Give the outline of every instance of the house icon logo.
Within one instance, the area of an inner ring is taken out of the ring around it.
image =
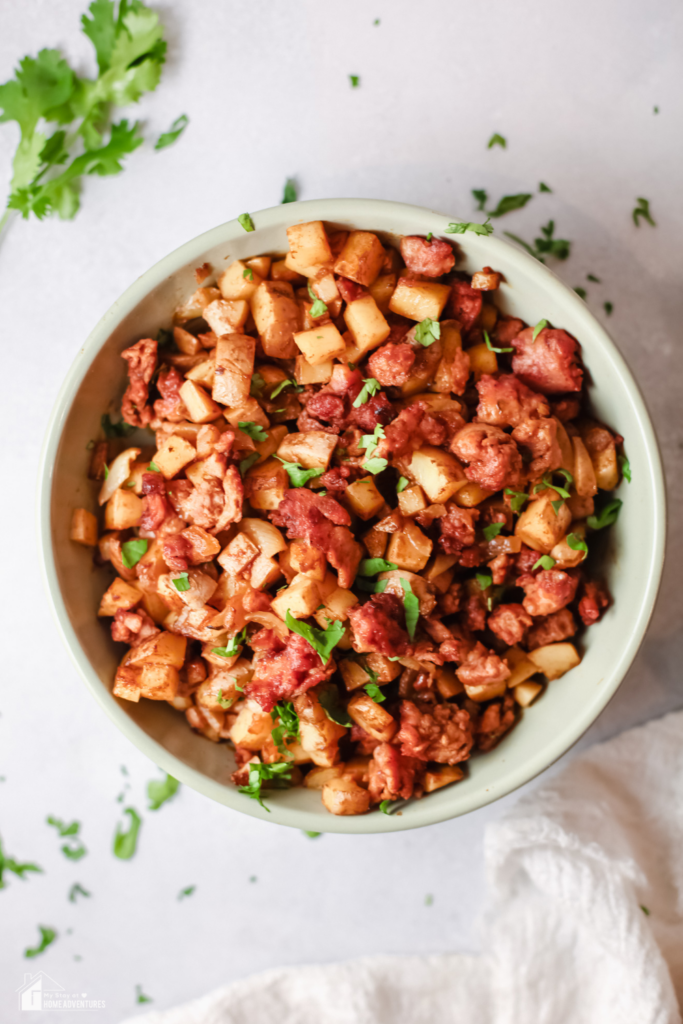
[[[25,973],[23,983],[17,990],[19,997],[19,1006],[21,1010],[34,1011],[44,1009],[44,996],[49,994],[53,997],[64,991],[63,987],[43,971],[39,971],[35,974]]]

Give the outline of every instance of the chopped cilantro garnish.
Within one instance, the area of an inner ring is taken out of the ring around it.
[[[430,243],[433,237],[433,233],[431,232],[429,232],[426,236],[426,240],[429,244]]]
[[[384,799],[386,800],[381,801],[379,805],[379,810],[383,813],[387,815],[391,813],[391,808],[393,801],[388,799]]]
[[[606,315],[611,315],[614,307],[612,302],[606,301],[603,305]]]
[[[310,316],[313,318],[318,318],[326,313],[328,309],[327,305],[316,295],[309,281],[307,286],[309,295],[313,302],[310,311]]]
[[[259,443],[266,441],[268,439],[268,435],[262,426],[252,421],[238,421],[238,428],[249,437]]]
[[[299,737],[299,718],[291,701],[284,701],[277,704],[270,713],[273,724],[279,720],[280,724],[271,730],[271,736],[280,754],[287,755],[288,751],[284,742],[289,739],[297,741]]]
[[[281,204],[285,204],[297,201],[298,196],[296,183],[294,179],[288,178],[285,183]]]
[[[586,274],[586,279],[594,283],[601,283],[600,279],[595,275],[591,273]]]
[[[33,947],[28,947],[24,952],[24,957],[28,958],[32,958],[44,952],[47,947],[57,938],[57,932],[51,928],[40,925],[38,925],[41,937],[38,945]]]
[[[126,860],[132,858],[136,851],[138,836],[142,820],[134,808],[130,807],[124,809],[123,813],[129,815],[130,819],[130,826],[128,831],[124,832],[120,824],[117,824],[113,847],[113,852],[116,857]]]
[[[103,467],[104,477],[105,480],[107,480],[110,472],[107,464],[105,463]]]
[[[174,585],[179,592],[185,592],[189,590],[191,585],[188,572],[183,572],[172,578],[172,581]]]
[[[618,463],[620,468],[622,472],[623,477],[630,483],[632,480],[632,475],[631,470],[630,463],[627,457],[621,454],[618,458]]]
[[[322,833],[315,831],[303,830],[303,834],[309,838],[313,839],[319,837]]]
[[[406,622],[406,628],[411,640],[414,639],[416,627],[419,617],[419,599],[414,593],[411,585],[409,581],[401,577],[401,585],[404,592],[404,606]]]
[[[222,657],[230,658],[238,654],[240,647],[246,643],[247,633],[247,627],[245,626],[242,631],[229,638],[227,645],[223,647],[212,648],[212,653]]]
[[[33,863],[27,862],[21,863],[10,857],[6,857],[3,851],[1,839],[0,842],[0,889],[5,888],[7,884],[3,877],[4,870],[11,872],[23,880],[26,873],[29,872],[42,873],[43,869]]]
[[[539,192],[544,192],[551,193],[552,189],[543,182],[539,182]]]
[[[361,561],[357,570],[358,575],[367,577],[375,575],[380,572],[395,570],[399,567],[395,563],[387,561],[381,558],[368,558]]]
[[[352,88],[357,88],[360,83],[360,76],[351,74],[349,76],[350,83]]]
[[[371,378],[364,379],[364,385],[353,403],[353,408],[358,408],[369,400],[369,398],[375,395],[381,386],[377,380],[371,377]]]
[[[441,337],[441,326],[439,322],[426,317],[416,325],[414,335],[416,341],[424,347],[428,347]]]
[[[637,198],[637,205],[632,212],[632,216],[635,226],[640,227],[640,217],[644,218],[651,226],[656,226],[656,223],[651,215],[649,207],[649,200],[642,197]]]
[[[239,462],[239,472],[243,478],[246,473],[260,458],[259,452],[254,452]]]
[[[587,290],[580,286],[577,286],[573,289],[578,296],[585,301],[587,298]]]
[[[642,911],[646,916],[650,916],[650,911],[646,906],[641,904],[640,908]],[[655,112],[657,112],[657,108],[655,108]]]
[[[136,538],[125,542],[121,545],[122,559],[123,565],[127,568],[133,568],[147,551],[148,547],[148,543],[147,539],[141,538]]]
[[[170,345],[173,340],[173,335],[172,331],[164,329],[159,329],[156,338],[158,347],[165,347]]]
[[[532,194],[527,193],[518,194],[503,196],[499,201],[495,210],[487,211],[489,217],[498,217],[510,212],[524,207],[528,201],[532,198]]]
[[[161,472],[161,469],[153,460],[149,462],[148,471],[159,473]]]
[[[217,693],[216,699],[220,707],[227,709],[231,707],[235,700],[235,698],[223,698],[223,690],[224,689],[220,688]],[[236,682],[236,677],[230,677],[233,678]],[[218,651],[220,649],[214,649],[214,651]]]
[[[486,346],[491,352],[499,354],[504,353],[509,353],[515,350],[511,347],[498,348],[492,345],[488,332],[484,330],[484,338]]]
[[[386,696],[379,685],[374,681],[364,685],[364,690],[371,699],[377,703],[381,703],[386,700]]]
[[[84,888],[79,884],[79,883],[75,883],[70,887],[68,898],[70,902],[75,903],[78,895],[85,897],[90,897],[91,893]]]
[[[91,439],[86,445],[86,450],[90,451],[94,449],[95,445],[95,441]]]
[[[344,705],[341,703],[339,691],[334,683],[330,683],[319,691],[319,701],[326,715],[329,719],[337,724],[347,727],[351,727],[353,723]]]
[[[366,456],[372,456],[372,455],[378,446],[379,441],[385,437],[385,433],[381,424],[376,424],[372,435],[363,435],[361,439],[358,443],[358,447],[366,449]]]
[[[483,224],[472,222],[452,222],[444,229],[445,233],[458,234],[463,234],[468,231],[478,235],[488,236],[493,233],[493,226],[489,224],[489,218]]]
[[[495,522],[483,528],[483,534],[487,542],[493,540],[501,531],[504,527],[504,522]]]
[[[375,476],[387,468],[388,464],[388,460],[381,458],[371,458],[362,463],[362,468]]]
[[[498,133],[494,133],[491,137],[488,143],[487,148],[491,149],[494,145],[498,145],[502,148],[506,148],[507,143],[505,137],[504,137]]]
[[[136,984],[135,988],[136,996],[136,1003],[141,1004],[152,1002],[152,998],[148,996],[143,993],[141,985]]]
[[[288,609],[286,615],[286,625],[293,631],[306,639],[310,645],[319,655],[324,664],[328,662],[331,652],[345,633],[345,628],[341,621],[333,621],[327,617],[328,626],[323,630],[310,625],[294,618]]]
[[[238,787],[240,792],[257,801],[263,808],[270,813],[269,808],[264,804],[261,794],[262,782],[267,781],[277,788],[287,788],[287,783],[291,781],[291,765],[288,761],[265,764],[258,762],[252,762],[248,763],[249,775],[249,781],[247,785]]]
[[[194,893],[196,889],[196,885],[190,885],[179,892],[177,899],[180,900],[186,897],[190,896]]]
[[[383,593],[385,590],[389,580],[381,580],[376,582],[372,582],[366,578],[357,575],[354,585],[362,591],[373,593]]]
[[[535,238],[533,247],[517,236],[507,231],[503,233],[520,245],[531,255],[543,263],[545,262],[544,256],[552,256],[561,260],[567,259],[570,254],[571,243],[567,240],[554,238],[554,221],[550,220],[546,226],[540,228],[541,234],[545,237]]]
[[[547,319],[543,319],[538,322],[534,328],[532,336],[532,342],[535,342],[540,332],[545,329],[548,325]]]
[[[432,894],[426,894],[424,900],[425,907],[426,906],[432,906],[434,902],[434,898]]]
[[[540,567],[544,570],[551,570],[556,563],[556,560],[549,555],[542,555],[534,564],[532,567],[532,571],[533,571]]]
[[[250,393],[253,397],[258,397],[260,393],[264,388],[266,383],[262,375],[257,372],[253,373],[251,378]]]
[[[169,131],[161,134],[155,144],[155,150],[160,150],[174,143],[181,135],[189,123],[189,119],[187,115],[183,114],[174,120]]]
[[[488,201],[488,196],[486,191],[482,189],[472,189],[472,194],[474,198],[477,202],[477,210],[483,211]]]
[[[581,537],[573,532],[567,535],[567,544],[572,550],[584,552],[587,556],[588,552],[588,547],[586,541]]]
[[[59,819],[49,815],[46,820],[48,824],[55,828],[61,838],[67,838],[68,842],[61,846],[61,851],[68,859],[75,860],[81,859],[87,852],[86,848],[78,836],[80,829],[80,822],[74,820],[68,824]]]
[[[125,437],[131,434],[135,428],[129,424],[122,420],[114,423],[108,413],[101,417],[101,425],[105,435],[108,438],[121,437]]]
[[[300,464],[287,462],[277,455],[275,457],[281,462],[286,470],[292,487],[302,487],[310,480],[323,475],[324,469],[318,468],[304,469]]]
[[[402,475],[397,482],[396,489],[397,493],[400,493],[406,489],[409,485],[410,481]]]
[[[270,394],[270,401],[274,400],[284,389],[290,386],[294,388],[297,393],[303,391],[303,387],[298,385],[296,381],[288,378],[277,384]]]
[[[533,489],[533,493],[535,494],[547,489],[554,489],[563,499],[567,499],[571,496],[567,489],[553,483],[553,475],[558,475],[562,476],[569,487],[573,486],[574,480],[573,475],[565,469],[561,468],[545,473],[541,481],[536,484]]]
[[[599,530],[607,527],[613,524],[616,520],[623,502],[619,499],[614,499],[593,515],[588,516],[586,522],[590,529],[595,530]]]
[[[255,228],[253,221],[249,213],[244,213],[239,215],[237,219],[239,223],[246,232],[253,232]]]
[[[492,586],[492,576],[489,574],[481,573],[477,573],[475,577],[477,583],[482,591],[487,589]]]
[[[551,505],[555,514],[559,516],[559,509],[564,503],[563,499],[558,499],[551,501]]]
[[[150,802],[148,810],[156,810],[160,808],[163,803],[171,799],[177,792],[180,785],[179,781],[167,773],[165,780],[152,780],[148,782],[147,789],[147,795]]]
[[[243,271],[243,278],[252,282],[253,282],[254,277],[252,268],[247,266]]]

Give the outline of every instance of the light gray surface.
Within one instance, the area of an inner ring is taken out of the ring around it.
[[[481,842],[485,822],[503,813],[505,802],[430,830],[388,837],[306,837],[230,813],[187,790],[156,814],[146,814],[137,859],[126,864],[110,855],[124,763],[131,773],[133,804],[144,810],[144,785],[156,772],[113,728],[87,694],[59,643],[41,590],[35,550],[33,500],[38,452],[53,399],[83,337],[119,293],[150,264],[191,236],[235,214],[277,202],[286,175],[298,174],[304,198],[331,195],[388,197],[472,216],[471,188],[487,187],[491,195],[530,190],[543,179],[554,189],[499,225],[530,239],[551,216],[573,246],[572,258],[556,269],[569,284],[587,286],[592,309],[615,302],[609,326],[646,391],[668,466],[673,527],[669,566],[656,619],[636,665],[583,745],[683,704],[679,679],[681,554],[676,509],[681,497],[680,271],[683,230],[680,59],[683,16],[677,4],[616,3],[556,5],[492,2],[482,8],[452,0],[353,2],[340,6],[208,0],[199,7],[184,0],[164,7],[172,49],[163,84],[138,110],[154,135],[185,110],[192,124],[178,146],[157,155],[148,144],[132,155],[121,177],[87,181],[83,210],[74,223],[14,223],[0,248],[0,282],[4,351],[4,627],[6,651],[0,724],[0,821],[7,854],[40,862],[46,875],[11,882],[1,894],[0,1001],[2,1021],[21,1020],[13,994],[27,970],[44,969],[64,987],[108,1002],[96,1019],[112,1023],[131,1011],[137,981],[162,1007],[232,978],[278,963],[336,959],[371,952],[421,952],[477,948],[473,920],[482,907]],[[0,53],[0,79],[6,79],[16,59],[45,45],[61,44],[73,59],[90,62],[89,44],[77,34],[81,2],[58,0],[11,5],[5,0]],[[43,823],[46,813],[83,820],[88,856],[75,865],[61,857],[55,833]],[[45,956],[28,962],[21,951],[36,940],[38,922],[56,927],[61,935]],[[638,196],[649,197],[658,227],[634,227],[629,212]],[[4,174],[14,145],[13,127],[1,126],[0,167]],[[80,881],[94,896],[73,907],[65,897],[73,881]],[[493,130],[508,136],[508,150],[485,149]],[[192,898],[177,904],[177,890],[195,882]],[[361,74],[361,89],[348,88],[348,73]],[[602,278],[601,286],[585,283],[588,271]]]

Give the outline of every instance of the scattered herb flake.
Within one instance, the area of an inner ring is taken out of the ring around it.
[[[107,464],[105,463],[103,467],[104,477],[105,480],[107,480],[109,475],[109,468]]]
[[[426,894],[424,900],[425,907],[426,906],[432,906],[434,902],[434,898],[432,894]]]
[[[398,569],[397,564],[387,561],[382,558],[370,558],[361,560],[356,573],[361,576],[373,576],[380,572],[394,570]]]
[[[357,88],[360,83],[360,76],[351,74],[348,76],[352,88]]]
[[[396,492],[400,493],[406,489],[409,485],[409,481],[405,476],[400,476],[396,486]]]
[[[107,438],[123,437],[127,437],[134,431],[134,427],[122,420],[113,423],[109,414],[104,414],[101,418],[101,426]]]
[[[353,403],[353,408],[358,408],[365,403],[380,390],[381,385],[379,383],[376,379],[371,377],[371,378],[364,379],[364,385]]]
[[[377,475],[386,469],[388,465],[388,460],[381,458],[372,458],[362,462],[362,468],[366,470],[373,475]]]
[[[135,987],[136,999],[136,1003],[141,1004],[145,1003],[149,1003],[153,1001],[151,997],[149,997],[143,993],[141,985],[137,984]]]
[[[155,150],[160,150],[174,143],[181,135],[189,123],[189,119],[187,115],[183,114],[174,120],[169,131],[160,135],[155,145]]]
[[[122,559],[123,565],[127,568],[133,568],[147,551],[148,547],[148,541],[144,538],[136,538],[125,542],[121,545]]]
[[[167,773],[165,780],[151,780],[147,786],[147,795],[150,802],[148,810],[157,810],[167,801],[171,799],[177,792],[180,785],[179,781]]]
[[[451,222],[445,229],[445,233],[458,234],[463,234],[468,231],[478,235],[487,236],[491,235],[494,231],[493,227],[489,222],[488,217],[484,224],[473,222]]]
[[[572,550],[581,551],[586,555],[588,554],[588,547],[586,541],[581,537],[573,532],[567,535],[567,544]]]
[[[487,211],[488,217],[500,217],[507,213],[524,207],[533,196],[529,193],[518,194],[503,196],[499,201],[494,211]]]
[[[253,232],[255,228],[253,221],[249,213],[244,213],[239,215],[237,219],[239,223],[246,232]]]
[[[328,626],[323,630],[310,625],[294,618],[288,609],[286,615],[286,623],[289,629],[305,638],[313,649],[318,653],[324,664],[328,662],[331,652],[345,633],[345,628],[341,621],[333,621],[327,617]]]
[[[315,294],[309,280],[307,287],[309,295],[313,302],[310,311],[310,316],[315,319],[316,319],[328,312],[328,306]]]
[[[224,647],[217,647],[212,649],[212,653],[225,658],[230,658],[238,654],[241,646],[245,644],[247,637],[247,627],[245,626],[242,631],[229,638],[227,645]]]
[[[254,397],[258,397],[260,393],[264,388],[266,383],[263,377],[257,372],[252,375],[250,389],[250,394]]]
[[[286,755],[289,753],[285,745],[285,740],[291,740],[298,741],[300,737],[299,724],[299,717],[291,701],[283,701],[276,704],[274,709],[269,713],[274,724],[279,720],[280,724],[271,730],[271,736],[280,754]]]
[[[185,898],[190,896],[194,893],[196,889],[196,885],[190,885],[180,891],[177,897],[179,901]]]
[[[600,530],[613,524],[616,520],[623,502],[619,499],[613,499],[593,515],[588,516],[586,521],[589,528],[593,530]]]
[[[128,831],[124,832],[120,824],[117,824],[113,845],[113,852],[116,857],[120,859],[127,860],[132,858],[136,851],[138,836],[142,820],[134,808],[129,807],[124,809],[123,813],[129,815],[130,819],[130,826]]]
[[[294,388],[295,392],[299,393],[305,389],[297,384],[296,380],[287,378],[276,385],[276,386],[272,391],[270,395],[270,401],[274,400],[284,389],[290,386]]]
[[[573,289],[578,296],[585,301],[587,298],[587,290],[580,286],[577,286]]]
[[[261,788],[264,781],[268,781],[277,788],[287,788],[287,783],[291,781],[291,765],[289,761],[266,764],[259,762],[252,762],[248,763],[249,775],[249,780],[247,785],[239,787],[239,792],[243,793],[258,802],[264,810],[270,813],[269,809],[263,801],[261,794]]]
[[[426,236],[426,240],[429,244],[430,243],[433,237],[433,233],[431,232],[429,232]]]
[[[76,883],[70,888],[68,898],[70,902],[75,903],[78,895],[85,897],[90,897],[91,893],[84,888],[78,883]]]
[[[504,493],[510,497],[510,505],[512,512],[519,513],[521,509],[530,496],[523,492],[518,492],[506,487]]]
[[[253,283],[254,278],[253,271],[251,267],[246,266],[243,271],[243,278]]]
[[[601,283],[600,279],[595,275],[591,273],[586,274],[586,279],[591,282],[596,283]]]
[[[372,456],[372,455],[378,446],[379,441],[385,438],[385,433],[381,424],[376,424],[372,435],[362,435],[361,439],[358,444],[359,447],[366,450],[366,456]]]
[[[379,805],[379,810],[383,813],[387,815],[391,813],[391,808],[393,801],[388,799],[384,799],[386,800],[381,801]]]
[[[238,421],[238,428],[250,438],[258,443],[262,443],[268,439],[268,434],[261,425],[257,424],[253,421]]]
[[[642,911],[646,916],[650,916],[651,912],[646,906],[641,904],[640,907]],[[657,112],[657,108],[655,108],[655,112]]]
[[[409,581],[401,577],[401,585],[404,592],[404,606],[406,622],[406,628],[411,640],[414,639],[416,627],[419,617],[419,600],[412,590],[412,587]]]
[[[506,347],[502,348],[494,347],[491,342],[488,332],[485,330],[483,331],[486,346],[491,352],[499,354],[512,352],[515,350],[511,347]]]
[[[54,942],[57,936],[57,932],[51,928],[40,925],[38,926],[41,936],[40,941],[38,945],[33,947],[28,947],[24,952],[24,957],[28,958],[32,958],[41,954]]]
[[[542,555],[534,564],[532,567],[532,571],[534,571],[540,567],[544,570],[551,570],[556,563],[556,560],[549,555]]]
[[[329,719],[337,724],[347,727],[351,727],[353,723],[344,705],[341,703],[339,691],[336,685],[331,683],[321,689],[318,695],[320,703],[326,715]]]
[[[425,318],[416,325],[414,333],[415,340],[424,347],[428,347],[441,337],[441,326],[439,322],[430,318]]]
[[[309,838],[313,839],[319,837],[322,833],[314,831],[304,830],[303,829],[303,834]]]
[[[480,588],[480,590],[484,591],[491,587],[493,581],[491,575],[486,573],[478,573],[475,575],[476,581]]]
[[[603,305],[604,310],[607,316],[611,315],[613,311],[613,303],[609,301],[605,301]]]
[[[505,524],[502,522],[495,522],[483,528],[483,534],[487,542],[489,542],[499,535]]]
[[[2,843],[0,839],[0,889],[6,888],[7,882],[3,878],[3,873],[7,871],[11,872],[24,881],[26,872],[42,873],[43,869],[33,863],[27,862],[21,863],[10,857],[6,857],[3,851]]]
[[[186,571],[172,577],[172,581],[176,589],[180,592],[185,592],[189,590],[191,585],[188,572]]]
[[[540,182],[538,191],[543,192],[552,193],[552,189],[543,182]]]
[[[296,202],[298,198],[298,195],[296,181],[292,178],[287,178],[285,184],[281,204]]]
[[[548,325],[547,319],[541,319],[536,325],[533,332],[532,337],[532,342],[535,342],[540,332],[545,329]]]
[[[629,483],[632,481],[632,477],[630,463],[628,459],[625,455],[619,455],[618,458],[618,463],[621,470],[623,476]]]
[[[286,470],[292,487],[303,487],[309,480],[314,479],[322,475],[325,469],[319,468],[304,469],[300,464],[287,462],[277,455],[275,457],[281,462]]]
[[[368,696],[376,703],[381,703],[386,700],[386,696],[379,685],[375,682],[370,682],[363,687]]]
[[[567,240],[554,238],[555,223],[551,220],[548,224],[540,228],[543,237],[535,239],[534,247],[530,245],[518,236],[506,231],[503,233],[508,237],[524,248],[528,253],[541,262],[545,264],[545,256],[552,256],[560,260],[565,260],[570,256],[571,243]]]
[[[635,226],[640,227],[640,217],[644,218],[651,226],[656,226],[656,223],[651,215],[649,207],[649,200],[642,197],[637,198],[637,205],[632,212],[632,216]]]
[[[495,132],[488,141],[487,148],[491,149],[493,146],[498,145],[505,150],[507,144],[506,138],[501,135]]]
[[[366,578],[357,576],[354,583],[355,586],[362,591],[372,593],[383,593],[385,590],[389,580],[381,580],[376,582],[372,582]]]
[[[239,472],[243,478],[246,473],[258,460],[261,457],[258,451],[252,453],[244,459],[239,462]]]
[[[472,194],[474,198],[477,202],[477,209],[483,212],[488,201],[488,196],[486,191],[482,189],[472,189]]]

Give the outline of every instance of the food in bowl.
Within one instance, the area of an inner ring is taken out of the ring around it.
[[[610,599],[604,582],[590,577],[587,537],[615,520],[620,501],[595,498],[619,484],[622,439],[589,415],[579,343],[561,328],[504,316],[494,301],[502,276],[489,266],[470,276],[455,270],[456,252],[447,240],[405,236],[398,246],[370,231],[338,231],[315,220],[288,228],[289,253],[234,261],[216,278],[208,263],[196,270],[199,287],[173,314],[173,331],[137,341],[122,353],[130,372],[119,423],[103,417],[110,439],[94,442],[89,477],[99,482],[104,532],[89,509],[74,510],[71,539],[96,548],[96,558],[117,572],[102,598],[98,615],[112,618],[112,638],[127,645],[113,684],[114,696],[136,702],[142,698],[169,702],[207,741],[232,743],[238,767],[232,778],[246,795],[261,800],[262,790],[298,784],[321,791],[323,805],[334,814],[360,814],[458,782],[472,753],[491,751],[550,682],[580,663],[576,634],[599,619]],[[125,437],[135,427],[142,432],[134,446]]]

